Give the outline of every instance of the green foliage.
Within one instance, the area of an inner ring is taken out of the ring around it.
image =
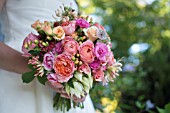
[[[27,72],[22,75],[22,79],[24,83],[30,83],[35,77],[34,78],[35,71],[29,71],[31,72]]]
[[[47,81],[48,80],[46,75],[45,74],[41,77],[42,76],[37,76],[38,81],[42,84],[43,84],[44,86]]]
[[[170,92],[169,88],[170,84],[170,75],[169,77],[170,69],[170,19],[170,4],[169,0],[155,0],[152,2],[140,0],[87,0],[92,6],[85,6],[81,0],[79,5],[82,5],[82,10],[86,11],[98,16],[101,20],[101,24],[105,27],[112,40],[113,48],[112,47],[116,59],[117,58],[121,58],[123,55],[125,58],[124,65],[131,64],[135,69],[132,71],[125,71],[118,77],[114,83],[110,83],[107,87],[98,86],[91,91],[91,96],[93,101],[96,108],[102,111],[104,106],[102,105],[101,100],[103,97],[107,97],[113,99],[117,91],[121,91],[121,95],[119,97],[119,104],[117,108],[116,112],[123,113],[136,113],[140,112],[153,113],[158,111],[155,107],[151,109],[147,107],[146,101],[149,100],[154,103],[155,106],[163,107],[170,101]],[[149,45],[149,47],[146,51],[133,54],[129,52],[129,48],[135,43],[145,43]],[[87,7],[90,7],[91,11],[89,11]]]
[[[162,108],[157,107],[159,113],[170,113],[170,103],[165,105],[165,109],[160,109]]]

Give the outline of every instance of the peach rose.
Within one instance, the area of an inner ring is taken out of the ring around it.
[[[51,35],[52,33],[52,29],[50,25],[44,25],[41,27],[41,31],[42,29],[47,35]]]
[[[62,27],[61,26],[57,26],[59,27],[55,27],[53,30],[54,35],[55,33],[54,39],[59,40],[61,40],[65,38],[65,33]]]
[[[38,29],[36,28],[41,28],[42,24],[40,21],[41,20],[37,20],[30,26],[33,28],[36,30]]]
[[[62,23],[62,25],[61,26],[63,27],[63,31],[64,30],[66,35],[70,35],[74,33],[76,28],[76,21],[70,21]]]
[[[97,39],[98,28],[95,26],[93,26],[87,29],[85,29],[83,30],[86,36],[93,42]]]
[[[54,62],[53,67],[57,77],[58,81],[59,82],[61,83],[66,82],[71,78],[73,77],[73,73],[75,68],[74,63],[71,59],[71,57],[65,54],[61,54],[57,56],[54,60]]]
[[[91,70],[88,64],[86,63],[82,64],[79,68],[79,71],[82,72],[84,72],[86,74],[90,74],[91,72]]]
[[[94,59],[93,51],[94,49],[94,45],[92,41],[90,40],[88,40],[84,42],[79,46],[79,49],[80,59],[86,63],[91,63]]]
[[[75,55],[77,52],[79,45],[72,37],[68,36],[66,36],[64,40],[62,42],[64,47],[64,51],[66,54]]]
[[[95,81],[102,81],[104,78],[104,73],[102,69],[96,69],[98,70],[93,70],[93,77]]]

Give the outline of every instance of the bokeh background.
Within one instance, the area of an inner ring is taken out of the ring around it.
[[[114,83],[110,83],[109,85],[104,87],[100,84],[96,85],[92,91],[91,89],[91,97],[97,112],[100,113],[170,113],[170,104],[168,104],[170,101],[170,0],[77,0],[79,4],[81,11],[82,15],[91,15],[95,20],[97,22],[101,23],[105,28],[110,36],[112,40],[113,45],[112,50],[114,52],[115,58],[119,58],[124,57],[123,65],[123,70],[119,77],[117,77]]]

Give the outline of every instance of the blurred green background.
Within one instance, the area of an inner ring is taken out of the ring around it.
[[[80,6],[83,15],[91,15],[95,20],[103,25],[107,31],[111,38],[113,46],[112,49],[116,58],[124,57],[123,68],[123,72],[117,78],[114,83],[110,83],[109,85],[104,87],[100,84],[95,87],[91,92],[91,96],[97,113],[104,113],[170,113],[170,104],[168,104],[170,101],[170,0],[77,0]]]

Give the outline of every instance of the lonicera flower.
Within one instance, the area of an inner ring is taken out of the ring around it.
[[[63,41],[62,41],[64,48],[64,52],[69,55],[75,55],[77,52],[79,45],[72,37],[68,36],[67,35]]]
[[[59,40],[61,40],[65,38],[65,33],[62,27],[61,26],[57,26],[59,27],[55,27],[53,30],[54,35],[55,33],[54,39]]]
[[[100,60],[104,62],[106,62],[106,56],[107,56],[109,51],[107,45],[103,43],[99,42],[97,42],[94,49],[94,53],[96,57]]]
[[[38,38],[35,34],[31,33],[24,39],[22,47],[22,51],[24,52],[23,56],[28,57],[32,55],[29,53],[28,52],[36,47],[36,46],[35,42],[34,44],[35,40],[38,41]]]
[[[76,21],[66,21],[68,22],[63,22],[61,25],[66,35],[70,35],[74,33],[76,28]]]
[[[75,67],[74,63],[71,59],[71,57],[65,54],[61,54],[57,56],[54,60],[54,62],[53,67],[56,74],[57,78],[60,83],[66,82],[71,78],[73,77],[73,74]]]
[[[53,69],[53,66],[54,56],[52,52],[48,52],[50,53],[46,53],[44,56],[43,61],[43,65],[45,69],[49,71]]]
[[[82,28],[88,28],[90,25],[90,23],[85,20],[81,18],[80,18],[76,20],[76,25],[80,26]]]
[[[79,49],[80,59],[86,63],[91,63],[94,59],[93,51],[94,47],[94,45],[92,41],[88,40],[84,42],[79,46]]]

